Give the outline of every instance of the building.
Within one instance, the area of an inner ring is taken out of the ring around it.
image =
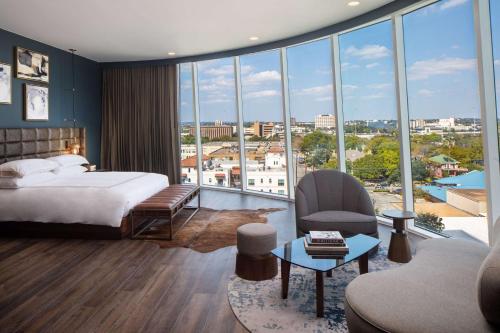
[[[452,118],[439,119],[438,124],[439,127],[449,129],[455,128],[455,118],[451,117]]]
[[[426,123],[424,119],[414,119],[410,120],[410,129],[412,130],[421,129],[425,128]]]
[[[333,129],[336,127],[335,120],[336,119],[334,115],[330,114],[324,114],[320,115],[316,115],[315,120],[315,129]]]
[[[233,133],[233,128],[234,127],[225,125],[219,126],[208,126],[202,125],[204,126],[200,126],[201,137],[210,139],[211,140],[224,137],[232,137]],[[190,126],[189,130],[189,134],[195,136],[196,134],[196,128]]]
[[[437,178],[441,178],[451,176],[456,176],[464,173],[468,171],[468,168],[463,168],[459,166],[459,162],[451,157],[441,154],[433,157],[429,159],[429,163],[428,168],[432,175]]]
[[[250,166],[247,166],[247,189],[252,191],[275,194],[283,195],[287,195],[287,173],[286,168],[280,168],[266,169],[260,164]]]
[[[195,156],[197,153],[197,149],[195,144],[182,144],[181,147],[181,161],[182,161],[192,156]]]
[[[253,125],[253,135],[260,137],[270,137],[273,135],[274,125],[272,122],[265,124],[259,122],[255,122]]]
[[[268,169],[273,169],[282,168],[286,167],[286,157],[284,149],[281,147],[276,146],[272,146],[267,152],[265,155],[265,168]]]

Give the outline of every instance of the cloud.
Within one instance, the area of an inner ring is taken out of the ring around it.
[[[468,2],[468,0],[450,0],[446,1],[438,7],[442,10],[445,10],[459,6],[464,4]]]
[[[382,45],[366,45],[361,48],[356,48],[358,47],[352,46],[348,47],[345,52],[348,56],[352,56],[367,60],[374,59],[378,59],[390,56],[391,52],[388,48]]]
[[[469,70],[473,70],[476,65],[476,59],[455,58],[451,58],[447,58],[422,60],[423,61],[418,61],[412,64],[408,70],[408,80],[422,80],[427,79],[433,76],[440,75],[448,75],[457,73],[462,71]]]
[[[264,90],[260,91],[258,91],[247,93],[244,97],[252,99],[257,98],[270,97],[279,96],[281,95],[279,91],[275,90]]]
[[[332,73],[332,69],[330,68],[328,69],[319,69],[315,70],[315,73],[321,75],[331,75]]]
[[[418,94],[418,95],[426,97],[432,96],[434,93],[434,92],[428,89],[421,89],[417,92]]]
[[[367,100],[380,99],[385,97],[385,95],[381,93],[377,93],[379,94],[374,94],[362,96],[363,101],[364,100]]]
[[[376,68],[374,67],[380,66],[380,63],[376,62],[374,63],[370,63],[365,66],[367,69]]]
[[[207,75],[214,76],[223,76],[227,75],[234,74],[234,66],[232,65],[225,65],[219,67],[204,69],[203,72],[204,73]]]
[[[495,67],[496,66],[500,66],[500,59],[496,59],[494,62]]]
[[[331,94],[333,91],[333,85],[331,84],[326,84],[328,85],[316,86],[302,89],[298,94],[301,95],[316,95],[314,96],[320,95]]]
[[[388,83],[379,83],[377,84],[372,84],[368,85],[368,88],[372,89],[383,90],[381,89],[386,89],[392,87],[392,84]]]
[[[342,86],[342,90],[346,92],[352,92],[354,90],[358,89],[358,86],[349,84],[345,84],[343,85]]]
[[[230,102],[233,100],[226,98],[215,98],[213,99],[208,99],[205,101],[202,102],[206,104],[210,104],[225,103]]]
[[[281,75],[278,71],[272,70],[270,71],[264,71],[255,73],[251,73],[249,74],[245,77],[243,79],[244,84],[259,84],[268,81],[280,81],[281,79]]]
[[[321,102],[326,101],[331,101],[333,100],[333,96],[323,96],[325,97],[321,97],[315,98],[315,101]]]
[[[356,64],[348,63],[350,62],[344,62],[346,63],[342,63],[341,66],[342,71],[347,71],[347,70],[360,68],[360,66]]]

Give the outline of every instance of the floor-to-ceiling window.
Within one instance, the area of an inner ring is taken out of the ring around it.
[[[279,49],[240,57],[241,84],[242,90],[242,109],[245,141],[245,151],[247,190],[282,195],[288,195],[287,161],[281,87],[281,70]]]
[[[292,141],[292,149],[293,177],[295,184],[308,172],[318,169],[330,168],[337,169],[335,128],[336,124],[334,112],[333,92],[332,55],[331,42],[329,38],[287,48],[286,54],[287,58],[291,124],[290,128]]]
[[[382,21],[283,49],[194,63],[196,72],[192,73],[190,64],[180,64],[180,126],[183,181],[213,186],[230,187],[293,197],[293,187],[308,171],[324,168],[344,168],[360,180],[369,191],[378,213],[391,208],[399,209],[412,198],[418,216],[415,225],[438,233],[487,241],[487,196],[484,171],[483,148],[473,9],[473,0],[442,0],[395,16],[397,20]],[[497,100],[500,97],[500,1],[491,0],[490,5]],[[412,184],[402,189],[400,151],[401,143],[410,142],[410,149],[402,152],[410,158],[404,164],[405,178],[412,177]],[[407,90],[401,82],[395,83],[394,61],[406,71]],[[334,105],[341,108],[338,115],[343,117],[343,126],[338,129]],[[406,119],[406,102],[408,106],[408,123],[398,127],[398,114]],[[393,32],[397,38],[404,37],[404,45],[393,45]],[[197,179],[197,161],[201,159],[202,179]],[[239,64],[240,81],[236,82],[234,63]],[[241,110],[236,102],[236,91],[241,92]],[[405,59],[395,56],[395,49],[404,51]],[[401,98],[402,111],[395,106],[398,94]],[[500,106],[497,102],[497,113],[500,139]],[[333,79],[332,66],[340,69]],[[196,151],[196,142],[201,142],[202,149]],[[399,23],[401,15],[403,23],[402,36]],[[199,116],[199,123],[194,125],[195,115]],[[335,147],[342,140],[345,147]],[[192,77],[198,77],[193,86]],[[337,137],[338,130],[345,135]],[[399,131],[404,131],[401,141]],[[285,145],[290,135],[290,145]]]
[[[497,112],[497,123],[499,142],[499,150],[500,148],[500,1],[496,0],[490,0],[491,27],[492,29],[493,50],[495,74],[496,90]]]
[[[410,127],[412,173],[415,210],[419,216],[414,223],[418,226],[453,236],[469,236],[487,242],[486,195],[483,159],[482,131],[481,127],[473,12],[473,0],[462,1],[439,1],[403,16]]]
[[[196,130],[193,103],[192,63],[179,64],[179,95],[180,101],[179,108],[180,130],[180,134],[181,170],[181,181],[184,183],[192,183],[196,184],[198,180],[197,163]]]
[[[369,192],[378,214],[387,209],[398,209],[402,208],[400,165],[400,147],[398,138],[397,113],[395,105],[395,97],[392,34],[392,26],[390,21],[385,21],[367,27],[343,34],[339,36],[345,141],[346,162],[347,171],[360,180]]]
[[[203,154],[202,179],[201,184],[205,185],[232,188],[241,188],[240,165],[240,153],[237,128],[237,114],[235,97],[236,93],[234,66],[232,57],[222,59],[197,62],[200,124],[201,141]]]

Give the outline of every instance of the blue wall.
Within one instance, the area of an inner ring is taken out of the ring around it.
[[[0,29],[0,62],[11,64],[13,73],[12,88],[12,105],[6,105],[0,104],[0,128],[41,127],[73,127],[73,122],[64,122],[64,119],[72,119],[72,60],[71,53],[50,46]],[[87,156],[90,162],[99,164],[100,160],[101,116],[101,71],[100,64],[85,58],[75,56],[75,85],[76,89],[75,102],[76,117],[78,127],[85,127],[87,131]],[[15,46],[19,46],[43,53],[49,56],[49,122],[27,122],[23,120],[23,84],[35,82],[15,78],[14,52]],[[73,46],[78,49],[78,44]]]

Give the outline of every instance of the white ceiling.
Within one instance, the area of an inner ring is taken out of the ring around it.
[[[179,1],[163,0],[0,0],[0,28],[31,38],[62,49],[76,48],[80,55],[101,62],[147,60],[168,58],[167,52],[176,51],[175,57],[202,54],[250,46],[282,39],[315,30],[354,17],[390,2],[392,0],[360,0],[361,4],[355,8],[347,6],[348,0],[186,0]],[[249,41],[249,36],[260,36],[257,42]]]

